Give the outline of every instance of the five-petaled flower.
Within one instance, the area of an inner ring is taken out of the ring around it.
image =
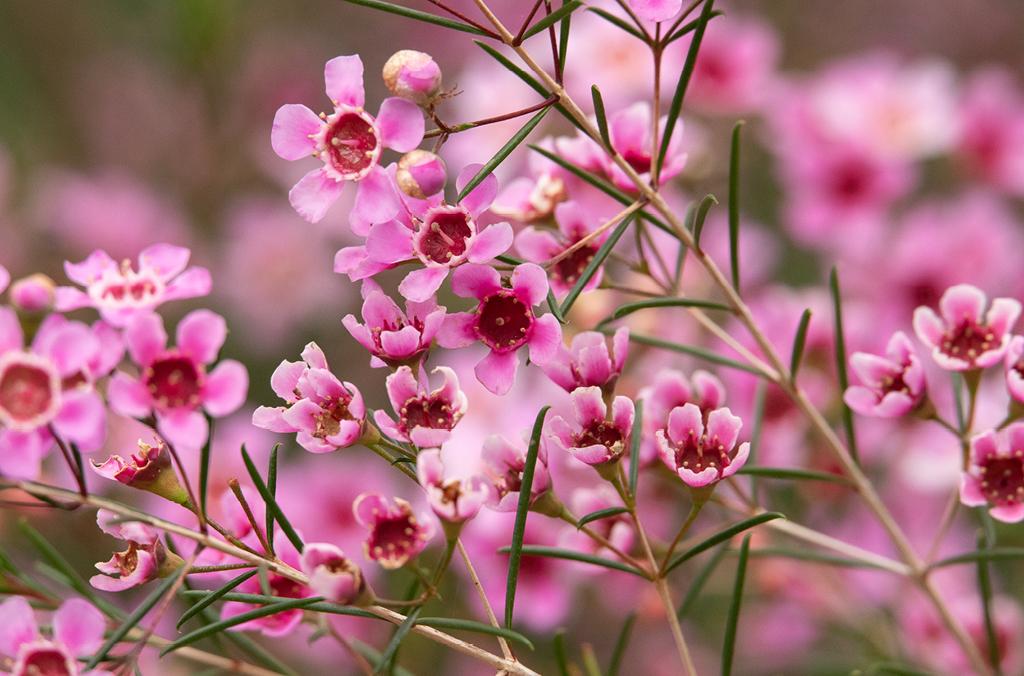
[[[863,384],[849,387],[844,394],[844,400],[851,409],[862,415],[889,418],[902,416],[916,408],[924,400],[926,385],[925,372],[908,337],[902,332],[896,332],[889,340],[884,357],[862,352],[854,353],[850,358],[850,365]]]
[[[1004,434],[1009,445],[1003,446],[995,431],[987,431],[972,438],[967,467],[961,477],[960,491],[961,503],[970,506],[988,505],[993,518],[1006,522],[1018,522],[1024,519],[1024,423],[1017,423],[1009,426]]]
[[[491,493],[490,486],[484,478],[476,475],[465,477],[445,478],[444,466],[441,459],[440,450],[435,448],[422,450],[417,457],[417,476],[420,484],[426,492],[428,503],[436,515],[446,523],[462,523],[474,517],[488,500]]]
[[[371,280],[366,280],[362,289],[364,300],[361,313],[364,323],[360,324],[352,313],[347,315],[341,321],[353,338],[371,353],[371,365],[375,367],[392,366],[417,362],[428,351],[435,336],[441,327],[447,310],[437,304],[433,297],[421,302],[406,302],[406,313]]]
[[[295,161],[312,155],[321,159],[323,166],[306,174],[289,192],[290,202],[299,214],[312,223],[321,220],[330,206],[339,198],[346,182],[358,182],[358,189],[350,221],[356,231],[363,231],[370,224],[391,219],[400,207],[389,175],[378,164],[384,147],[404,153],[418,146],[423,137],[425,125],[422,113],[414,103],[396,97],[384,99],[376,118],[364,111],[363,63],[357,55],[335,57],[325,65],[326,92],[334,107],[333,113],[318,115],[302,104],[285,104],[277,112],[272,126],[271,143],[274,151],[285,160]]]
[[[64,601],[52,617],[53,636],[47,639],[41,634],[32,608],[24,597],[14,596],[0,604],[0,655],[11,676],[112,676],[111,672],[104,670],[81,670],[77,658],[88,658],[102,646],[106,624],[102,613],[83,599],[73,598]]]
[[[539,366],[549,379],[569,393],[580,387],[599,386],[606,395],[613,391],[615,384],[623,369],[629,348],[629,327],[621,327],[613,334],[610,350],[604,334],[596,331],[587,331],[576,334],[572,339],[569,347],[560,344],[558,356]]]
[[[336,603],[350,604],[358,600],[367,588],[360,570],[338,547],[325,543],[305,543],[301,557],[301,569],[309,579],[309,585],[314,593]]]
[[[570,395],[575,420],[571,424],[561,417],[554,417],[549,424],[549,437],[555,445],[567,451],[576,459],[589,465],[596,466],[614,462],[620,459],[629,443],[634,415],[634,403],[629,397],[616,396],[612,402],[612,419],[607,418],[608,411],[599,386],[577,388]]]
[[[434,534],[435,528],[433,521],[426,515],[416,515],[407,501],[396,497],[390,502],[378,493],[362,493],[356,500],[353,506],[353,511],[359,524],[369,529],[370,533],[364,544],[365,553],[368,558],[377,562],[385,569],[398,569],[421,552]]]
[[[718,408],[709,413],[705,427],[701,410],[696,404],[688,403],[674,409],[670,413],[666,430],[659,430],[656,435],[659,453],[663,462],[691,488],[703,488],[735,474],[745,463],[749,454],[750,443],[745,442],[736,448],[736,442],[743,422],[727,408]]]
[[[516,249],[527,261],[542,264],[557,257],[562,256],[551,268],[549,281],[553,292],[559,298],[566,296],[576,284],[611,232],[607,230],[595,235],[601,221],[590,216],[575,202],[569,201],[557,205],[554,210],[555,218],[558,225],[557,235],[549,229],[530,226],[521,231],[515,238]],[[602,268],[599,267],[584,286],[583,291],[589,291],[598,287],[602,278]]]
[[[1003,358],[1010,339],[1010,332],[1021,313],[1021,305],[1017,300],[1006,298],[995,298],[986,312],[987,299],[983,291],[971,285],[961,284],[948,288],[940,300],[941,319],[931,308],[921,306],[915,310],[913,318],[914,329],[920,339],[931,348],[933,358],[939,366],[946,370],[961,371],[985,368],[993,365]]]
[[[115,552],[108,561],[96,563],[95,567],[103,574],[94,576],[89,580],[92,586],[103,591],[116,592],[142,585],[154,579],[168,575],[184,563],[181,558],[167,550],[159,538],[159,532],[153,527],[134,521],[120,522],[119,515],[101,508],[97,513],[97,523],[102,531],[116,538],[127,542],[128,548],[122,552]]]
[[[382,410],[375,411],[375,419],[382,432],[395,439],[409,441],[422,448],[439,446],[448,440],[452,430],[462,417],[468,407],[467,397],[460,388],[457,375],[451,368],[440,366],[435,368],[433,373],[440,373],[443,379],[442,386],[429,392],[425,377],[418,383],[411,368],[402,365],[386,379],[386,387],[389,399],[398,417],[397,422]]]
[[[497,511],[516,511],[518,502],[527,458],[527,450],[523,444],[513,444],[501,435],[491,435],[485,439],[481,455],[484,471],[494,490],[491,496],[490,507]],[[538,454],[531,486],[531,503],[535,503],[551,486],[551,480],[547,465],[547,454],[545,444],[541,443],[538,449]]]

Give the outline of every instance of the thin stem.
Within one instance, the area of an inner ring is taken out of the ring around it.
[[[677,532],[674,538],[670,544],[661,564],[658,569],[658,575],[663,576],[675,550],[682,538],[687,534],[703,508],[704,502],[694,502],[686,519]]]
[[[84,479],[81,466],[76,462],[73,454],[52,424],[48,426],[49,432],[56,442],[74,478],[80,494],[83,498],[89,494]]]
[[[477,592],[489,621],[492,626],[500,629],[500,625],[478,575],[476,570],[471,561],[470,557],[461,540],[457,541],[457,548],[469,574],[473,585]],[[511,660],[516,660],[507,641],[502,637],[498,637],[499,645],[505,658]]]
[[[558,100],[557,96],[551,96],[541,102],[522,109],[491,117],[451,126],[439,124],[439,128],[430,130],[424,134],[424,138],[431,138],[437,136],[445,136],[473,129],[478,127],[514,119],[540,110],[554,104]],[[435,118],[435,122],[440,122],[439,118]]]
[[[439,0],[427,0],[427,1],[449,13],[469,25],[483,32],[493,39],[499,39],[501,37],[474,20]]]
[[[530,23],[544,0],[536,0],[536,1],[531,10],[525,19],[520,29],[514,39],[515,44],[521,44],[525,33],[529,27]]]
[[[237,479],[233,478],[229,482],[229,487],[237,501],[240,505],[251,527],[255,533],[265,553],[269,555],[273,552],[266,535],[263,529],[257,521],[248,502],[243,493]]]
[[[631,19],[634,23],[637,29],[643,34],[645,41],[649,44],[653,42],[653,39],[646,27],[643,21],[639,18],[628,4],[622,0],[615,0],[619,6]]]
[[[613,553],[625,562],[641,570],[646,570],[646,565],[642,563],[619,548],[612,543],[605,537],[592,529],[587,525],[580,526],[577,518],[566,510],[559,516],[562,520],[571,525],[592,539],[597,544]]]
[[[236,564],[225,564],[205,566],[191,566],[187,574],[201,574],[245,569],[249,569],[253,567],[253,565],[249,563],[240,563]]]
[[[659,130],[661,98],[661,69],[663,48],[661,44],[661,23],[658,22],[655,29],[655,39],[651,46],[653,62],[653,84],[652,107],[651,136],[652,141],[650,155],[652,159],[651,185],[657,187],[660,183],[660,167],[656,159],[658,157],[660,145],[659,140]]]
[[[192,510],[196,515],[199,521],[199,528],[202,533],[207,533],[207,519],[193,490],[190,480],[183,464],[173,444],[168,440],[164,439],[164,444],[173,460],[187,493]],[[158,433],[155,427],[151,428]]]
[[[959,508],[960,502],[959,489],[954,489],[951,494],[940,522],[940,525],[926,555],[925,560],[929,565],[934,562],[937,556],[939,549],[954,521]]]
[[[588,244],[601,235],[644,206],[645,202],[639,201],[633,203],[589,233],[558,254],[549,259],[543,263],[543,267],[550,267],[572,255],[577,251]]]

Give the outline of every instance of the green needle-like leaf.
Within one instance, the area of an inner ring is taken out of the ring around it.
[[[617,676],[619,672],[623,658],[631,636],[632,630],[636,620],[636,613],[630,613],[623,625],[616,642],[607,673],[607,676]]]
[[[437,25],[463,32],[483,36],[489,36],[486,32],[482,31],[477,28],[449,18],[443,17],[380,0],[344,0],[352,4],[359,5],[402,16],[426,23]]]
[[[602,140],[607,147],[611,147],[611,143],[605,107],[601,93],[597,85],[592,85],[591,91],[594,109],[600,135]]]
[[[254,569],[241,574],[199,600],[180,616],[175,628],[179,628],[192,617],[200,613],[206,608],[240,585],[243,582],[257,574],[259,571]]]
[[[577,522],[577,530],[592,522],[625,513],[629,511],[627,508],[619,506],[617,507],[612,507],[599,510],[589,513],[582,517]]]
[[[883,570],[882,567],[864,560],[822,553],[811,550],[776,547],[766,547],[750,550],[750,556],[761,558],[783,558],[818,563],[825,565],[841,567],[873,569]]]
[[[396,654],[401,643],[411,630],[416,623],[418,618],[422,611],[422,606],[418,606],[410,611],[403,622],[399,625],[384,651],[375,673],[385,673],[390,669]]]
[[[458,200],[462,200],[488,176],[517,148],[542,120],[551,108],[545,107],[535,115],[518,131],[508,141],[470,180],[459,193]]]
[[[572,550],[555,547],[536,545],[522,545],[521,550],[522,555],[547,557],[582,562],[639,576],[648,579],[647,574],[639,569],[621,562]],[[499,553],[511,553],[511,547],[503,547],[499,549]]]
[[[639,39],[646,43],[648,40],[641,32],[624,20],[617,16],[603,9],[595,7],[588,7],[587,10],[597,15],[613,25]]]
[[[741,607],[745,581],[746,569],[749,557],[750,535],[746,535],[740,548],[733,593],[728,616],[723,644],[721,676],[731,676],[739,616]]]
[[[801,364],[806,342],[806,338],[810,320],[812,314],[810,309],[806,309],[803,313],[800,320],[794,340],[791,354],[790,367],[790,377],[795,381],[799,368]]]
[[[849,386],[847,366],[848,361],[846,351],[841,295],[837,267],[832,267],[830,275],[830,290],[833,306],[833,320],[836,366],[842,414],[842,420],[849,452],[855,461],[859,459],[852,411],[846,403],[843,396]]]
[[[275,444],[271,451],[268,464],[267,487],[270,494],[276,499],[278,452],[281,444]],[[274,534],[275,518],[272,510],[268,507],[265,511],[265,529],[267,541],[272,553],[274,553]]]
[[[693,31],[701,22],[701,18],[697,18],[680,26],[675,32],[664,41],[664,45],[666,46]],[[718,16],[722,16],[724,12],[716,10],[709,13],[708,20],[712,19]]]
[[[676,568],[684,562],[713,547],[732,538],[739,533],[772,520],[786,517],[782,514],[777,512],[766,512],[737,523],[718,532],[686,551],[676,555],[665,569],[666,573]]]
[[[740,132],[744,123],[740,120],[733,128],[731,143],[729,173],[728,217],[730,261],[733,287],[738,292],[740,288],[739,231],[739,200],[740,196],[739,181],[740,149]]]
[[[761,371],[754,367],[742,362],[737,361],[699,347],[676,343],[653,337],[630,332],[630,341],[637,343],[690,355],[706,361],[761,376]]]
[[[644,407],[644,399],[637,399],[635,403],[635,410],[633,424],[631,431],[630,444],[629,489],[630,494],[635,501],[637,493],[638,478],[640,465],[640,446],[642,438]]]
[[[527,637],[520,633],[509,629],[466,619],[438,617],[419,618],[415,624],[446,630],[458,630],[497,636],[517,642],[534,651],[534,645]]]
[[[711,207],[718,204],[718,200],[714,195],[708,194],[702,199],[694,213],[694,217],[692,230],[694,243],[694,248],[700,250],[700,241],[707,214]]]
[[[809,470],[786,468],[751,466],[747,466],[736,472],[740,474],[784,480],[805,481],[819,481],[835,483],[852,486],[852,482],[845,477],[833,473]]]
[[[553,650],[559,671],[559,676],[570,676],[567,653],[565,645],[565,629],[560,629],[555,632],[553,639]]]
[[[302,553],[304,545],[302,541],[279,506],[274,495],[272,495],[259,473],[243,444],[241,448],[241,453],[248,472],[255,486],[263,499],[268,510],[272,512],[274,518],[298,552]]]
[[[975,551],[951,557],[938,561],[930,566],[931,569],[940,568],[945,566],[983,561],[1014,560],[1024,558],[1024,547],[998,547],[989,549]]]
[[[678,609],[677,616],[681,621],[689,612],[709,578],[728,551],[726,547],[719,548],[708,562],[700,569],[691,582],[686,594]]]
[[[583,290],[606,259],[634,219],[635,214],[631,214],[619,224],[590,260],[581,275],[563,301],[560,310],[563,316],[567,315],[569,311]]]
[[[666,298],[656,298],[627,303],[615,309],[611,316],[602,323],[622,318],[640,310],[653,308],[676,307],[684,307],[726,311],[731,313],[732,309],[728,306],[717,302],[693,298],[668,297]]]
[[[199,495],[200,506],[199,504],[200,513],[205,517],[207,511],[207,499],[210,461],[211,448],[213,439],[214,423],[214,418],[207,413],[204,413],[208,428],[207,442],[203,445],[200,454]]]

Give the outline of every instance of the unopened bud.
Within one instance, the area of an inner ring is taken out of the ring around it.
[[[446,167],[442,159],[433,153],[423,150],[414,150],[404,155],[399,161],[396,176],[396,181],[401,191],[408,196],[420,199],[424,199],[441,191],[444,187],[446,179]]]
[[[39,273],[17,280],[11,285],[9,294],[11,302],[17,309],[29,312],[43,312],[52,308],[55,300],[55,282],[47,276]]]
[[[383,68],[383,79],[389,90],[396,95],[422,105],[427,105],[434,101],[441,92],[442,76],[440,68],[429,54],[412,50],[400,50],[390,57]]]
[[[138,443],[139,453],[130,455],[127,459],[117,455],[112,455],[103,464],[91,463],[95,472],[104,477],[135,488],[153,493],[178,504],[188,506],[189,501],[187,493],[181,486],[173,469],[167,449],[161,444],[152,447],[140,440]]]

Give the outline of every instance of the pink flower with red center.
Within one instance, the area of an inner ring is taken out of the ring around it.
[[[424,133],[424,119],[416,104],[399,98],[384,99],[376,118],[364,111],[363,64],[358,55],[336,57],[326,63],[325,70],[326,92],[334,107],[333,113],[318,116],[305,106],[298,104],[283,105],[276,113],[271,134],[271,143],[274,150],[283,159],[293,161],[313,155],[322,161],[323,166],[306,174],[289,192],[290,203],[302,217],[311,222],[320,221],[330,206],[340,197],[346,182],[357,182],[358,188],[351,218],[354,228],[360,230],[370,223],[381,222],[394,217],[400,205],[388,175],[378,164],[384,147],[405,153],[419,145]]]
[[[518,350],[527,346],[532,363],[543,364],[554,358],[561,343],[561,326],[551,313],[537,318],[532,308],[544,300],[548,290],[547,278],[543,270],[535,264],[527,263],[515,267],[507,287],[503,285],[500,275],[494,268],[482,265],[466,265],[456,270],[452,284],[453,292],[462,297],[474,297],[480,302],[474,311],[448,314],[438,336],[439,344],[447,348],[460,348],[479,341],[491,351],[475,368],[476,377],[491,392],[501,395],[507,393],[514,382],[519,363]]]
[[[164,302],[205,296],[209,294],[211,287],[210,273],[206,268],[188,265],[191,254],[189,249],[168,244],[156,244],[145,249],[138,255],[137,271],[127,259],[119,263],[102,250],[97,250],[80,263],[65,262],[66,275],[74,282],[83,287],[85,291],[72,287],[59,287],[56,291],[56,309],[62,313],[86,307],[95,308],[105,320],[118,327],[124,327],[133,317],[149,313]]]
[[[658,22],[667,20],[673,18],[682,9],[682,0],[628,0],[627,4],[640,18],[651,21]]]
[[[287,610],[236,625],[230,629],[236,631],[257,631],[268,637],[276,638],[288,635],[301,623],[304,612],[302,608]],[[270,571],[266,576],[266,583],[272,596],[299,599],[313,596],[314,590],[309,586]],[[300,569],[302,565],[300,555],[287,537],[279,530],[275,533],[274,549],[281,561],[295,569]],[[224,603],[221,612],[221,619],[227,619],[251,611],[261,605],[232,601]],[[263,585],[258,576],[243,581],[236,589],[240,593],[264,594]]]
[[[968,506],[989,506],[989,512],[993,518],[1010,523],[1024,521],[1024,423],[1015,423],[1008,427],[1005,434],[1008,445],[1004,446],[999,440],[995,431],[988,431],[974,437],[971,441],[968,467],[961,477],[960,492],[961,502]]]
[[[77,598],[67,599],[52,616],[53,638],[46,638],[41,634],[32,608],[24,597],[12,596],[0,605],[0,653],[11,676],[112,676],[110,671],[102,670],[82,671],[77,660],[89,658],[103,644],[106,622],[101,612],[84,600]]]
[[[560,344],[557,356],[540,367],[550,380],[570,393],[579,387],[598,386],[606,393],[610,393],[623,369],[629,347],[629,327],[620,327],[613,335],[610,350],[605,335],[596,331],[580,332],[573,337],[569,349]]]
[[[417,457],[417,476],[421,485],[426,492],[428,503],[438,517],[447,523],[462,523],[474,517],[491,496],[490,486],[483,477],[477,476],[444,478],[444,468],[439,449],[427,449],[420,452]]]
[[[939,303],[941,317],[930,308],[922,306],[916,309],[913,316],[914,329],[920,339],[931,348],[933,358],[941,368],[953,371],[962,371],[989,367],[1003,359],[1010,340],[1010,331],[1020,315],[1021,305],[1017,300],[1006,298],[995,298],[986,312],[987,298],[981,290],[971,285],[961,284],[949,288],[943,295]]]
[[[396,497],[390,502],[378,493],[363,493],[354,501],[353,510],[358,523],[371,531],[364,545],[366,558],[376,561],[385,569],[398,569],[420,553],[434,534],[435,526],[426,514],[415,515],[408,501]]]
[[[207,440],[209,429],[204,413],[214,417],[223,417],[237,410],[245,400],[248,387],[248,376],[245,367],[236,360],[224,360],[208,373],[208,367],[216,361],[227,334],[226,323],[222,317],[207,310],[197,310],[186,315],[176,327],[177,347],[167,347],[167,337],[162,318],[155,314],[141,315],[130,321],[124,330],[128,351],[140,370],[138,378],[119,371],[109,382],[108,397],[112,409],[123,415],[140,419],[155,415],[158,431],[171,443],[194,449],[202,447]]]
[[[709,24],[699,49],[692,77],[686,92],[689,105],[696,109],[722,114],[740,114],[760,107],[773,92],[779,55],[779,38],[770,25],[760,20],[746,17],[727,16],[717,18]]]
[[[97,523],[103,532],[127,543],[128,548],[122,552],[115,552],[109,561],[96,563],[95,567],[103,574],[94,576],[89,580],[92,586],[103,591],[116,592],[140,586],[159,577],[163,577],[182,565],[183,561],[173,553],[167,551],[160,539],[158,530],[139,522],[119,522],[121,516],[107,510],[101,509],[97,513]]]
[[[889,340],[884,357],[862,352],[853,353],[849,363],[863,385],[849,387],[844,394],[844,400],[850,408],[861,415],[888,418],[899,417],[915,409],[924,399],[926,387],[925,372],[908,337],[902,332],[896,332]]]
[[[336,603],[347,605],[357,601],[364,594],[366,587],[360,569],[336,546],[325,543],[305,543],[301,557],[301,569],[309,579],[309,585],[314,593]]]
[[[1024,403],[1024,336],[1014,336],[1009,343],[1005,359],[1006,379],[1007,387],[1010,394],[1016,402]]]
[[[364,323],[360,324],[352,314],[346,315],[341,321],[353,338],[371,353],[371,365],[376,367],[418,363],[429,349],[434,338],[441,327],[446,313],[446,308],[437,305],[436,300],[432,298],[419,302],[407,301],[405,312],[371,280],[366,280],[362,288],[364,299],[361,313]]]
[[[1013,74],[1002,69],[985,69],[971,76],[966,84],[960,107],[961,126],[958,144],[959,153],[973,172],[997,187],[1015,195],[1024,195],[1024,97]]]
[[[557,235],[550,230],[530,226],[520,232],[516,238],[516,249],[527,261],[542,264],[568,251],[596,230],[601,224],[601,219],[590,218],[577,203],[570,201],[557,205],[554,211],[558,229]],[[554,264],[551,269],[550,286],[556,296],[562,298],[573,288],[610,233],[606,231],[584,243]],[[603,275],[603,269],[599,268],[585,286],[584,291],[594,290],[599,285]]]
[[[423,200],[408,198],[403,201],[410,210],[407,223],[400,220],[391,220],[372,226],[366,241],[367,256],[373,261],[390,266],[411,259],[419,261],[423,266],[408,273],[399,286],[399,292],[408,300],[422,302],[433,296],[452,270],[466,263],[486,263],[507,250],[513,244],[512,226],[503,222],[480,228],[477,220],[490,206],[498,190],[497,178],[491,174],[456,204],[443,203],[440,195]],[[456,184],[460,192],[479,171],[483,165],[467,165],[458,176]]]
[[[592,466],[601,465],[614,462],[620,459],[628,446],[634,418],[634,403],[628,397],[616,396],[612,402],[611,420],[607,417],[608,411],[599,386],[577,388],[570,395],[574,416],[573,424],[560,417],[553,417],[549,425],[549,438],[556,446],[565,450],[578,460]]]
[[[303,349],[301,362],[282,361],[271,377],[271,385],[276,394],[286,402],[288,406],[272,407],[261,406],[253,413],[253,425],[279,433],[296,433],[298,444],[312,453],[326,453],[350,446],[358,442],[364,431],[366,408],[360,391],[351,382],[342,382],[330,371],[324,354],[317,344],[311,342]]]
[[[646,181],[650,180],[652,168],[651,112],[649,104],[645,102],[639,102],[614,114],[608,119],[609,129],[612,146],[639,175]],[[682,144],[683,126],[681,121],[675,121],[675,128],[658,179],[662,184],[679,174],[685,165],[687,154],[681,150]],[[621,190],[636,191],[636,185],[625,174],[619,166],[609,162],[606,167],[610,177]],[[667,118],[662,118],[659,123],[660,139],[669,129]]]
[[[643,421],[644,437],[641,448],[641,457],[644,462],[652,460],[658,454],[656,434],[667,427],[670,413],[676,408],[691,403],[697,405],[704,416],[725,404],[726,394],[724,386],[718,378],[707,371],[696,370],[689,379],[682,372],[672,369],[665,369],[658,372],[652,385],[641,390],[639,397],[644,403]]]
[[[66,319],[60,315],[50,315],[41,324],[30,347],[24,348],[22,331],[15,312],[9,308],[0,308],[0,472],[12,478],[34,479],[38,477],[42,458],[50,451],[54,442],[53,433],[87,451],[97,450],[102,444],[106,428],[106,409],[94,386],[97,379],[109,372],[121,357],[123,347],[118,336],[108,325],[99,322],[93,327]]]
[[[498,511],[516,511],[522,484],[522,477],[526,462],[527,449],[523,443],[513,444],[501,435],[491,435],[484,440],[481,457],[485,474],[490,481],[494,490],[491,496],[491,507]],[[542,443],[539,448],[531,489],[531,504],[551,488],[551,480],[548,466],[546,446]]]
[[[410,441],[420,448],[440,446],[448,440],[454,427],[461,419],[468,407],[468,399],[459,386],[458,376],[451,368],[440,366],[435,368],[432,373],[440,373],[443,381],[440,387],[431,391],[423,373],[419,383],[408,366],[402,366],[386,378],[386,387],[391,404],[397,415],[397,421],[381,410],[375,412],[375,419],[382,432],[395,439]]]
[[[743,422],[727,408],[720,408],[710,412],[705,426],[700,408],[691,402],[673,409],[669,416],[667,428],[656,433],[659,454],[664,463],[688,485],[693,488],[706,487],[734,474],[744,465],[749,454],[749,443],[745,442],[736,449],[736,443]]]
[[[184,505],[188,503],[188,495],[179,482],[171,464],[170,456],[164,444],[160,443],[152,447],[140,439],[138,443],[139,453],[129,454],[128,460],[118,455],[111,455],[102,465],[92,461],[91,466],[96,473],[110,480],[142,490],[148,491],[172,501]]]

